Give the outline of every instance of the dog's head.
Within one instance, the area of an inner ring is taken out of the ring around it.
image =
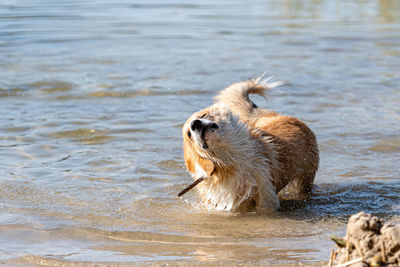
[[[183,132],[184,148],[187,153],[196,153],[201,157],[207,159],[226,165],[227,161],[226,157],[231,155],[236,146],[241,144],[240,140],[245,137],[243,133],[247,131],[244,126],[226,105],[218,103],[195,113],[187,120],[183,127]]]

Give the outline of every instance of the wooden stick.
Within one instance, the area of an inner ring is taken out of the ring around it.
[[[346,261],[349,261],[350,259],[350,242],[347,242],[346,247]]]
[[[330,251],[330,257],[328,265],[330,267],[334,266],[333,265],[333,259],[334,251],[332,248]]]
[[[196,180],[190,185],[181,191],[178,195],[178,197],[181,197],[182,196],[194,187],[201,182],[206,179],[205,177],[201,177]]]
[[[333,266],[336,267],[346,267],[359,262],[363,262],[363,260],[360,256],[360,258],[355,259],[344,263],[339,265]]]
[[[354,245],[358,253],[361,258],[364,258],[364,256],[358,242],[354,240]]]
[[[386,257],[385,253],[386,255],[384,243],[383,237],[381,240],[381,250],[382,260],[385,264],[387,260]]]

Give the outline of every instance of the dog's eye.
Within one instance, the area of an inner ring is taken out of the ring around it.
[[[218,129],[219,127],[216,123],[212,123],[210,127],[212,129]]]
[[[206,113],[202,115],[201,114],[200,118],[204,118],[212,121],[215,120],[215,117],[209,114]]]
[[[190,129],[187,133],[188,137],[191,138],[191,134]]]

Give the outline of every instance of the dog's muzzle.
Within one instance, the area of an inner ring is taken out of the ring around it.
[[[208,147],[208,145],[205,139],[205,134],[207,130],[212,129],[217,129],[219,128],[217,124],[209,120],[205,119],[196,119],[191,122],[190,127],[191,131],[200,136],[202,144],[201,145],[203,149],[207,149]]]

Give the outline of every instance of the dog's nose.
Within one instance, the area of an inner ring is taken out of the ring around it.
[[[202,131],[203,129],[207,129],[209,128],[214,129],[218,129],[219,128],[217,124],[211,121],[204,119],[196,119],[191,122],[190,127],[192,131]]]
[[[192,131],[201,130],[203,128],[203,124],[201,120],[197,119],[196,119],[192,121],[190,127]]]

